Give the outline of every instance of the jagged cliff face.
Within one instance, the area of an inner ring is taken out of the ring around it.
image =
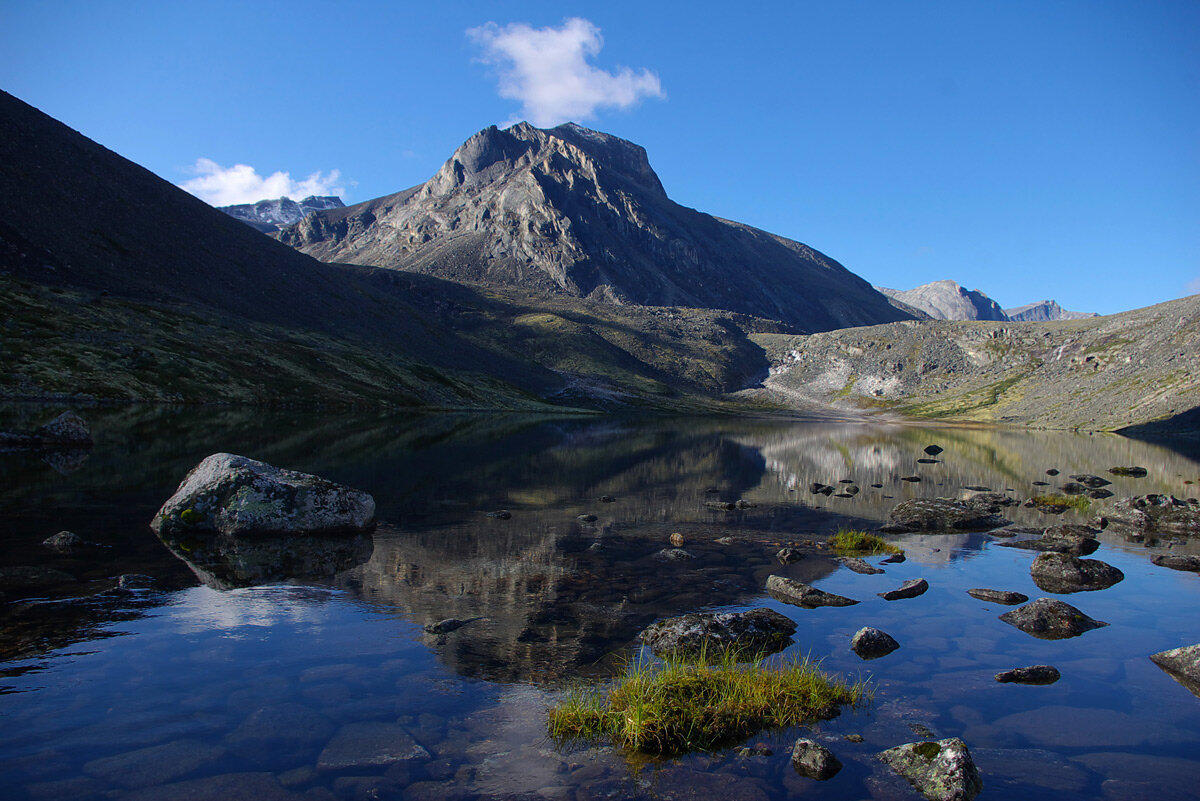
[[[421,186],[344,209],[319,212],[280,233],[280,240],[325,261],[358,263],[421,272],[466,282],[523,287],[549,293],[644,305],[725,309],[783,321],[803,332],[900,320],[909,317],[835,261],[802,244],[680,206],[668,198],[641,146],[572,124],[545,130],[521,123],[508,129],[487,128],[466,141],[432,178]]]
[[[919,286],[910,290],[896,290],[879,287],[879,291],[888,297],[924,312],[934,319],[945,320],[990,320],[1001,321],[1009,319],[997,303],[979,290],[969,290],[952,280],[941,280]]]

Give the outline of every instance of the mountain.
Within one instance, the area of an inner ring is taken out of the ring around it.
[[[298,202],[285,196],[277,199],[261,200],[252,204],[245,204],[217,207],[221,211],[232,216],[265,233],[274,233],[282,228],[300,221],[312,212],[345,207],[341,199],[335,196],[309,196]]]
[[[752,338],[767,351],[771,370],[759,394],[778,397],[791,404],[804,401],[894,412],[908,417],[1090,430],[1118,430],[1159,420],[1161,430],[1196,429],[1200,422],[1200,318],[1199,295],[1119,314],[1085,319],[1040,322],[940,321],[893,324],[842,330],[805,336],[757,335]]]
[[[1004,312],[998,304],[979,290],[969,290],[952,280],[939,280],[908,290],[899,290],[876,287],[885,296],[919,310],[938,320],[991,320],[1002,321],[1008,319]]]
[[[1039,302],[1027,304],[1017,307],[1003,310],[1009,319],[1015,321],[1048,321],[1082,319],[1099,316],[1097,313],[1065,311],[1058,303],[1052,300],[1044,300]]]
[[[549,299],[516,290],[486,292],[427,276],[353,265],[322,263],[261,234],[6,93],[0,92],[0,305],[5,310],[0,331],[0,398],[302,405],[384,405],[396,407],[522,409],[642,407],[701,410],[720,405],[719,396],[766,369],[761,349],[749,342],[745,331],[781,330],[779,324],[721,312],[612,306],[563,297]]]
[[[423,185],[349,207],[317,212],[279,233],[280,240],[324,261],[373,265],[495,287],[518,287],[542,293],[628,304],[719,309],[782,321],[797,331],[815,331],[909,319],[864,281],[833,260],[804,245],[745,225],[704,214],[671,202],[641,146],[570,123],[546,130],[520,123],[504,130],[490,127],[472,136]]]

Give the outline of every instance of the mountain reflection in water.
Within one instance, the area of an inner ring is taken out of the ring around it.
[[[1169,448],[1110,435],[766,420],[330,415],[215,409],[122,408],[89,412],[97,443],[87,459],[66,473],[29,454],[0,454],[0,592],[4,593],[0,711],[29,726],[28,737],[0,736],[0,784],[24,797],[53,797],[52,781],[73,781],[79,797],[114,797],[160,784],[202,782],[262,769],[295,788],[355,798],[352,777],[371,772],[398,797],[424,782],[466,797],[544,790],[581,799],[589,792],[672,797],[673,786],[727,793],[726,777],[753,776],[751,797],[854,798],[893,791],[868,758],[851,756],[841,786],[798,786],[786,763],[787,742],[773,743],[782,758],[757,764],[718,755],[664,765],[652,789],[623,773],[620,760],[601,748],[556,753],[538,740],[554,691],[582,677],[605,677],[637,650],[637,633],[658,618],[698,610],[770,605],[798,621],[797,646],[840,673],[875,676],[876,707],[822,725],[822,732],[862,731],[875,751],[911,738],[914,721],[979,745],[987,786],[1028,798],[1089,798],[1145,772],[1144,749],[1163,749],[1155,768],[1177,775],[1200,734],[1177,715],[1169,722],[1170,749],[1133,704],[1196,702],[1144,658],[1155,650],[1200,641],[1193,619],[1156,613],[1200,600],[1194,576],[1149,565],[1154,553],[1200,553],[1197,541],[1135,543],[1105,531],[1097,557],[1121,566],[1126,582],[1071,602],[1113,625],[1067,646],[1047,645],[994,620],[999,611],[965,595],[971,585],[1030,591],[1029,552],[1001,548],[985,533],[891,535],[909,559],[878,577],[849,573],[831,552],[806,545],[809,557],[784,567],[774,556],[781,546],[821,540],[842,526],[876,529],[900,500],[921,497],[969,497],[983,487],[1021,499],[1055,490],[1077,472],[1105,476],[1115,497],[1058,518],[1016,505],[1004,516],[1026,526],[1083,521],[1119,497],[1150,492],[1195,496],[1200,465]],[[146,524],[192,466],[217,451],[230,451],[367,490],[375,497],[381,525],[366,537],[159,541]],[[381,729],[416,740],[431,761],[404,768],[330,767],[336,745]],[[763,593],[771,574],[785,575],[864,602],[844,611],[781,606]],[[214,757],[189,769],[124,782],[117,767],[146,749],[174,747],[179,741]],[[1071,728],[1059,737],[1040,730],[1047,704],[1060,716],[1119,723],[1141,739],[1114,744]],[[991,671],[1052,660],[1065,676],[1054,688],[994,688]],[[847,648],[848,637],[861,625],[877,625],[899,638],[901,650],[866,667]],[[311,740],[246,750],[265,720],[318,720]],[[928,577],[932,590],[921,599],[884,603],[874,594],[914,577]],[[75,553],[53,553],[41,541],[66,528],[93,544]],[[114,579],[129,572],[152,576],[156,590],[118,590]],[[1023,760],[1059,775],[1070,781],[1023,777],[1011,764]],[[1104,747],[1137,762],[1123,774],[1107,772]],[[859,488],[850,498],[812,494],[812,482]],[[52,711],[56,704],[74,707],[82,722],[74,733]],[[448,617],[471,622],[445,634],[422,630]],[[1112,476],[1108,467],[1146,467],[1144,479]],[[1142,695],[1109,686],[1126,675]],[[920,462],[931,443],[944,449],[935,462]],[[79,681],[91,688],[84,698],[69,695]],[[129,701],[133,686],[159,689]],[[190,709],[181,719],[158,708]]]

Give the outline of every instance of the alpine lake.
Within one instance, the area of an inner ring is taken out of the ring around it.
[[[1157,554],[1200,554],[1197,539],[1132,538],[1105,529],[1093,555],[1123,572],[1125,579],[1104,590],[1055,595],[1037,588],[1029,573],[1036,551],[1002,546],[1012,540],[982,532],[883,535],[907,556],[872,576],[851,571],[822,542],[841,527],[877,531],[895,505],[908,498],[968,497],[984,488],[1024,501],[1085,472],[1109,479],[1112,495],[1054,515],[1018,504],[1002,511],[1012,523],[1037,527],[1090,521],[1121,497],[1158,493],[1187,498],[1200,494],[1198,448],[1088,433],[731,418],[348,414],[144,406],[83,408],[96,442],[89,452],[0,453],[0,797],[13,801],[53,799],[348,799],[920,799],[920,794],[875,757],[901,743],[951,737],[965,740],[983,780],[981,799],[1192,799],[1200,797],[1200,699],[1147,657],[1200,641],[1200,575],[1151,564]],[[633,662],[652,659],[637,635],[656,620],[689,612],[773,608],[797,623],[794,643],[774,659],[806,654],[833,676],[867,683],[868,699],[829,720],[756,735],[725,750],[661,759],[624,752],[606,742],[555,742],[547,733],[547,712],[577,686],[601,685]],[[190,469],[207,455],[225,450],[371,492],[380,523],[369,536],[164,543],[147,525]],[[1068,639],[1040,640],[998,619],[1009,608],[967,595],[975,587],[1062,599],[1108,625]],[[770,575],[783,575],[861,602],[852,606],[808,609],[779,602],[764,591]],[[827,782],[801,776],[790,761],[798,736],[825,744],[845,766]],[[899,650],[866,662],[849,649],[852,635],[868,625],[896,638]],[[996,672],[1038,664],[1056,666],[1062,677],[1048,686],[998,683]],[[31,429],[60,409],[4,407],[0,429]],[[919,577],[930,585],[920,597],[888,602],[877,595]],[[62,553],[42,544],[64,529],[90,544]],[[813,494],[812,482],[859,489],[846,497]],[[775,554],[794,544],[807,556],[784,566]],[[469,622],[450,632],[425,631],[448,617]],[[1112,476],[1113,466],[1143,466],[1145,477]]]

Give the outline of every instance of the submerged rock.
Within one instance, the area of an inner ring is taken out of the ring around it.
[[[1152,558],[1151,561],[1154,565],[1182,571],[1200,572],[1200,556],[1194,555],[1159,555]]]
[[[1151,660],[1194,694],[1200,697],[1200,644],[1190,645],[1157,653],[1150,656]]]
[[[767,579],[766,588],[770,594],[778,600],[791,604],[811,608],[826,606],[833,606],[837,607],[853,605],[860,602],[843,596],[825,592],[809,585],[792,579],[777,575],[772,575]]]
[[[375,501],[369,494],[309,474],[283,469],[235,454],[219,453],[208,457],[190,471],[172,497],[165,502],[149,525],[162,536],[214,533],[236,536],[266,534],[325,534],[369,531],[375,526]]]
[[[845,567],[854,572],[865,575],[883,574],[885,570],[871,566],[862,559],[853,557],[845,557],[840,560]]]
[[[773,653],[789,646],[797,625],[786,616],[769,609],[755,609],[746,612],[736,613],[692,613],[656,622],[642,632],[641,639],[657,654],[679,653],[696,654],[705,650],[712,652],[730,650]]]
[[[971,801],[982,791],[982,781],[965,743],[960,738],[949,738],[943,740],[904,744],[877,754],[878,758],[907,780],[930,801]]]
[[[1005,605],[1016,605],[1024,603],[1028,600],[1028,596],[1018,592],[997,590],[981,588],[976,588],[967,590],[969,595],[983,601],[997,603]]]
[[[901,502],[891,511],[887,524],[880,530],[894,532],[925,531],[981,531],[996,528],[1008,523],[998,516],[1000,505],[987,496],[977,496],[969,500],[917,498]]]
[[[1069,593],[1100,590],[1107,588],[1125,579],[1122,571],[1102,561],[1093,559],[1082,559],[1063,553],[1047,552],[1037,555],[1032,564],[1030,570],[1033,581],[1043,591],[1057,593]]]
[[[1061,678],[1060,672],[1052,666],[1044,665],[1035,665],[1026,667],[1015,668],[995,674],[995,681],[1002,683],[1016,683],[1036,685],[1046,685],[1054,683]]]
[[[1030,603],[999,616],[999,619],[1041,639],[1063,639],[1080,635],[1093,629],[1108,626],[1108,623],[1092,619],[1074,607],[1056,599],[1040,598]]]
[[[852,637],[851,648],[860,658],[867,660],[876,659],[887,655],[900,647],[899,643],[892,637],[881,630],[871,627],[863,627]]]
[[[881,597],[888,601],[913,598],[922,595],[928,590],[929,586],[926,580],[922,578],[905,581],[899,588],[878,594]]]
[[[792,764],[796,772],[800,775],[820,781],[828,780],[838,773],[843,767],[842,763],[826,748],[813,740],[805,738],[799,738],[794,745],[791,757]]]

